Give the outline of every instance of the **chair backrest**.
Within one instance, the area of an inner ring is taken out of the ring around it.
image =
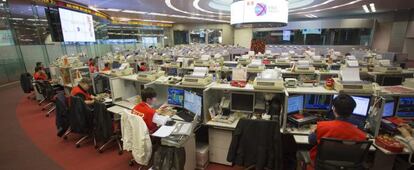
[[[315,169],[324,169],[322,170],[339,169],[351,170],[358,169],[363,169],[363,163],[365,159],[371,145],[373,141],[352,141],[322,138],[320,143],[318,146],[318,151],[316,160],[315,165]]]
[[[71,127],[73,132],[81,133],[85,133],[86,132],[92,128],[92,112],[90,108],[86,105],[82,98],[81,98],[77,96],[71,96],[69,100],[70,104],[69,105],[68,116],[70,124]]]

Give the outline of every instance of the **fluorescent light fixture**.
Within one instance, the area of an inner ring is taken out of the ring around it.
[[[303,14],[315,13],[317,12],[329,10],[338,8],[348,6],[362,1],[364,0],[355,0],[344,4],[338,5],[331,7],[319,9],[311,11],[307,11],[292,13],[290,13],[290,15]]]
[[[6,0],[2,0],[2,2],[6,2]]]
[[[364,5],[362,6],[365,12],[366,13],[370,13],[369,9],[368,9],[367,5]]]
[[[144,15],[148,13],[148,12],[139,11],[129,10],[122,10],[122,12],[127,13],[140,14],[144,14]]]
[[[88,6],[89,8],[95,11],[98,11],[98,9],[92,6]]]
[[[309,18],[319,18],[315,15],[311,14],[306,14],[305,16]]]
[[[200,0],[194,0],[193,3],[193,7],[196,8],[196,9],[206,13],[215,14],[225,17],[230,17],[230,16],[223,13],[215,12],[207,10],[204,9],[199,6],[199,4]]]
[[[373,3],[368,4],[370,5],[370,8],[372,12],[376,12],[375,4]]]
[[[121,11],[121,9],[117,9],[109,8],[104,10],[108,11],[119,12]]]

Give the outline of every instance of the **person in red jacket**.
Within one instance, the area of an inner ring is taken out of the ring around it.
[[[35,80],[40,80],[44,81],[48,80],[48,76],[47,75],[41,67],[36,67],[35,70],[35,72],[33,76]]]
[[[91,84],[91,80],[88,78],[82,78],[76,87],[73,87],[71,91],[71,96],[77,96],[83,99],[87,105],[92,105],[94,102],[94,98],[96,98],[87,91],[90,89]]]
[[[316,129],[309,137],[309,142],[311,145],[315,145],[310,152],[310,156],[313,163],[316,158],[317,152],[317,148],[321,138],[330,138],[342,140],[363,141],[367,139],[366,133],[361,130],[356,126],[349,122],[348,119],[353,112],[356,106],[356,103],[352,97],[346,94],[339,94],[333,101],[333,106],[332,110],[336,120],[328,121],[321,121],[317,123]]]
[[[153,117],[157,115],[155,108],[154,110],[151,105],[155,104],[157,95],[154,89],[152,88],[145,88],[141,93],[142,102],[138,104],[133,108],[132,113],[141,116],[146,124],[150,133],[151,133],[155,132],[158,128],[156,123],[156,119],[155,121]],[[161,108],[165,107],[166,106],[161,106]]]
[[[110,71],[111,70],[110,66],[110,62],[109,64],[108,62],[104,64],[104,69],[101,71]]]

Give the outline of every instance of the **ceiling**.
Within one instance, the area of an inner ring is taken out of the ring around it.
[[[230,13],[229,8],[233,0],[72,0],[75,2],[79,3],[99,9],[115,17],[126,19],[133,19],[158,20],[165,22],[170,21],[176,23],[228,23],[230,19],[229,17]],[[319,18],[336,17],[346,15],[366,14],[361,6],[365,4],[375,3],[377,11],[375,12],[384,12],[403,9],[409,9],[414,8],[414,0],[289,0],[289,20],[298,20],[309,19],[306,15],[311,14]],[[147,15],[143,13],[147,11]]]
[[[95,8],[121,20],[133,20],[150,21],[168,23],[229,23],[230,19],[230,13],[229,8],[233,0],[70,0],[73,2],[85,5],[90,7]],[[365,4],[375,3],[376,13],[406,9],[410,9],[414,8],[414,0],[289,0],[289,21],[313,19],[306,15],[312,15],[318,18],[330,18],[355,15],[366,14],[361,6]],[[18,14],[22,15],[25,13],[32,15],[31,7],[32,0],[9,0],[11,12],[15,15]]]

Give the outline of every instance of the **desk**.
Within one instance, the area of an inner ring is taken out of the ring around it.
[[[288,93],[292,93],[297,94],[295,93],[306,94],[321,94],[330,95],[337,94],[338,92],[334,90],[328,90],[322,86],[318,85],[320,86],[312,87],[302,87],[290,88],[286,88],[286,89]]]
[[[182,148],[183,147],[185,148],[186,156],[186,161],[185,165],[184,170],[194,170],[196,167],[196,148],[195,135],[193,134],[189,136],[183,144]],[[108,111],[113,113],[119,116],[121,116],[124,114],[124,110],[126,110],[130,113],[131,110],[120,106],[115,105],[107,109]]]

